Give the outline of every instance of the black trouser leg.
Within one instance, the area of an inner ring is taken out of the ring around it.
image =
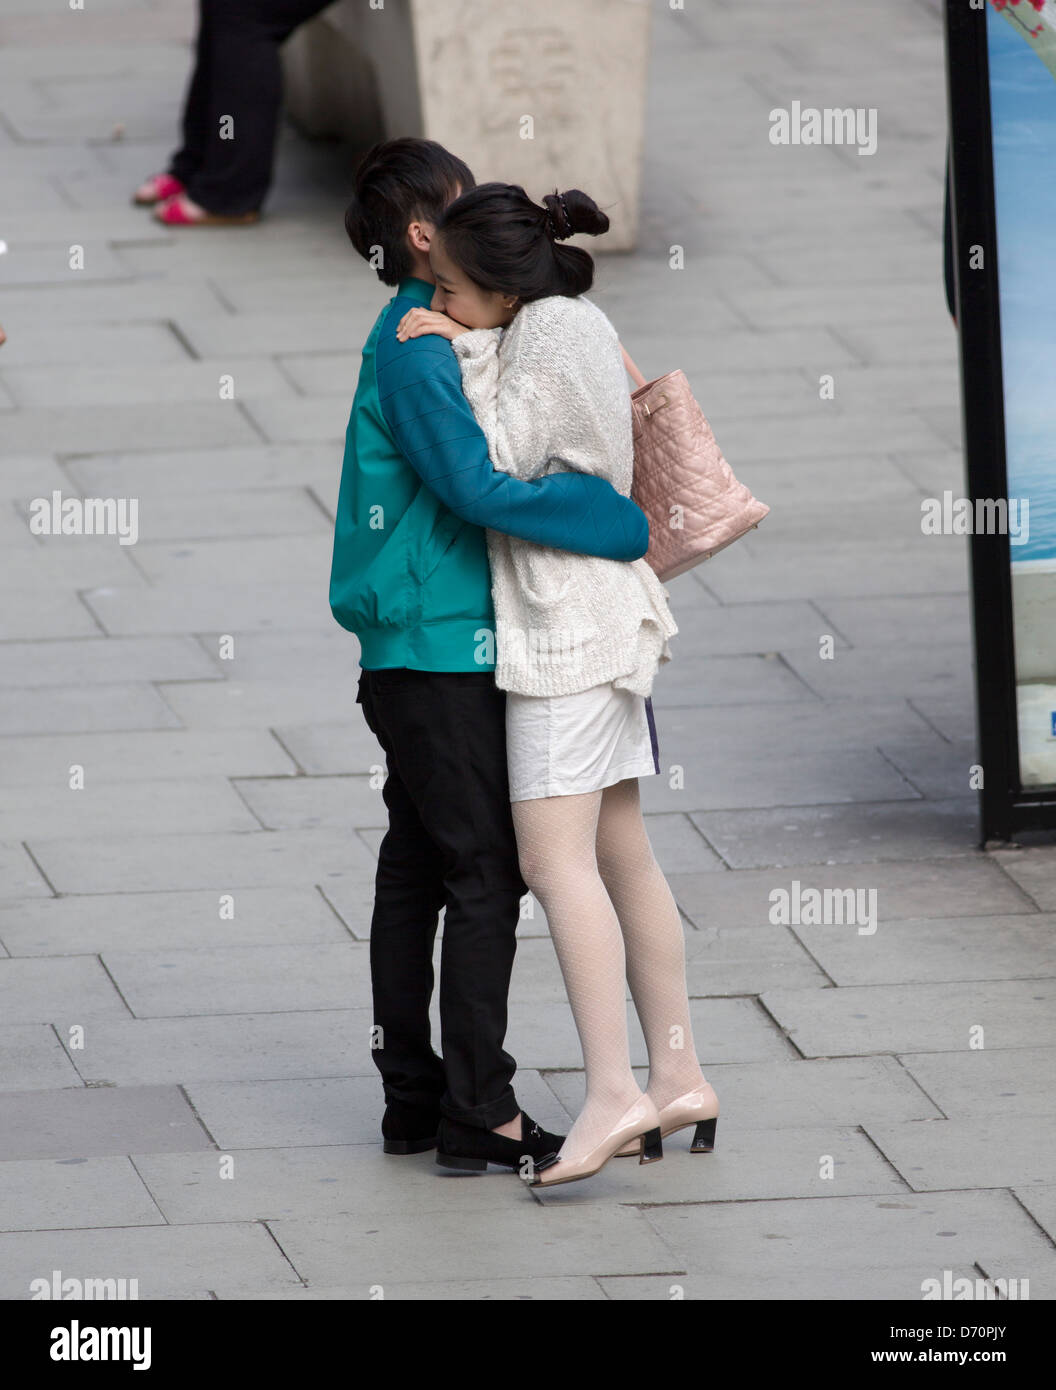
[[[271,182],[278,115],[282,97],[279,46],[298,26],[328,6],[331,0],[199,0],[199,27],[195,68],[184,107],[184,147],[174,156],[169,170],[186,184],[189,196],[209,212],[231,216],[260,209]]]
[[[374,729],[386,753],[388,775],[382,792],[390,824],[380,846],[369,952],[374,1000],[373,1024],[380,1030],[372,1055],[382,1074],[385,1098],[426,1107],[438,1106],[445,1089],[444,1066],[432,1047],[429,1012],[434,983],[432,958],[439,913],[445,898],[442,856],[428,835],[397,770],[385,731]],[[370,724],[370,699],[362,702]]]
[[[402,670],[363,672],[360,689],[365,714],[439,858],[442,876],[445,918],[441,963],[440,1006],[445,1089],[440,1108],[447,1117],[490,1130],[514,1118],[519,1109],[511,1083],[517,1064],[503,1047],[520,899],[527,890],[520,874],[508,794],[505,737],[505,698],[490,673],[438,673]],[[385,1054],[392,1027],[403,1040],[422,1039],[423,975],[421,956],[428,920],[421,887],[408,882],[424,872],[412,853],[415,837],[399,791],[395,795],[400,827],[378,880],[371,943],[376,1025],[383,1027],[386,1046],[373,1054],[386,1082],[406,1072],[406,1059],[400,1056],[391,1068]],[[407,969],[392,960],[412,940],[418,963],[409,969],[415,983],[413,1010],[419,1023],[408,1018]],[[419,893],[418,927],[410,926],[407,912]],[[418,1051],[418,1075],[427,1075],[428,1058]]]
[[[194,65],[189,80],[183,108],[182,125],[183,144],[170,161],[168,172],[186,185],[203,163],[209,126],[210,40],[210,6],[207,0],[199,0],[199,20]]]

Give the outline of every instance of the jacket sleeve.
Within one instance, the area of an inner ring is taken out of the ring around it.
[[[405,308],[395,303],[379,337],[377,348],[377,382],[381,410],[400,450],[425,483],[455,515],[466,521],[548,547],[623,561],[639,559],[648,549],[648,522],[643,512],[602,478],[575,472],[561,472],[530,480],[515,477],[493,467],[486,439],[463,393],[459,365],[449,342],[433,334],[399,343],[394,330]]]

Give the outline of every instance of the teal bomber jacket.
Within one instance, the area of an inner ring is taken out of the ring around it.
[[[410,308],[431,303],[433,286],[416,278],[406,278],[381,313],[367,341],[348,424],[335,527],[329,598],[335,620],[359,637],[363,669],[400,667],[449,672],[494,670],[494,614],[484,527],[489,527],[549,547],[626,561],[641,558],[648,546],[648,522],[640,509],[603,479],[573,472],[558,472],[527,481],[493,468],[485,439],[462,392],[459,364],[448,340],[432,334],[399,343],[395,327]]]

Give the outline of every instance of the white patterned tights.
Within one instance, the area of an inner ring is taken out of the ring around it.
[[[561,1149],[562,1159],[579,1160],[602,1140],[641,1093],[630,1066],[626,1008],[626,983],[630,988],[647,1045],[649,1061],[648,1094],[658,1109],[704,1080],[695,1053],[687,997],[683,927],[675,901],[652,851],[641,812],[637,779],[628,779],[597,792],[512,802],[522,876],[546,913],[582,1048],[586,1081],[586,1100]]]

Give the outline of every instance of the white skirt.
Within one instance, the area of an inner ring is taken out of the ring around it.
[[[658,774],[661,769],[651,699],[608,683],[572,695],[532,696],[506,691],[506,725],[510,802],[596,791],[627,778]]]

